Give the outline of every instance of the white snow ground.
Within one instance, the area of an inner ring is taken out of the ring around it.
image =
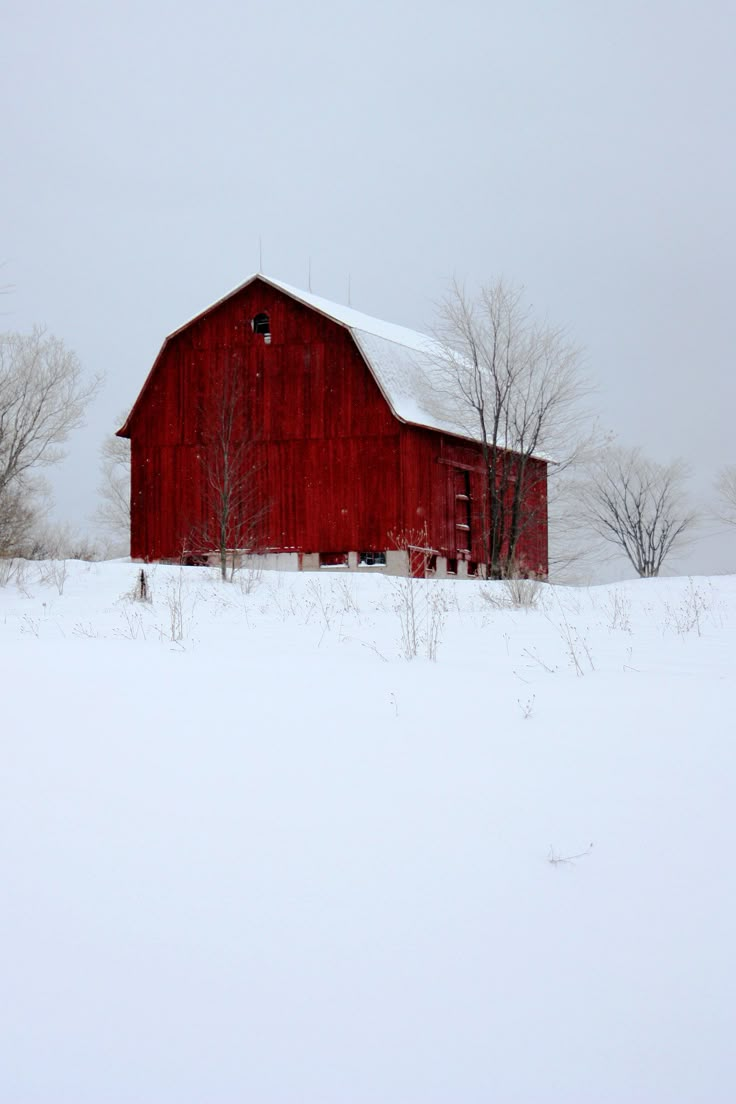
[[[236,1104],[403,1104],[515,1102],[730,1102],[736,1099],[734,830],[736,582],[733,577],[637,582],[580,590],[540,587],[538,609],[510,608],[503,584],[393,581],[377,576],[262,574],[223,587],[204,569],[151,568],[152,604],[130,600],[137,570],[132,564],[30,565],[0,588],[2,698],[0,794],[0,1100],[5,1104]],[[401,615],[413,604],[419,657],[402,658]],[[438,641],[436,663],[425,656],[433,627]]]

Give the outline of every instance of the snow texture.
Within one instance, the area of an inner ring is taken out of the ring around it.
[[[736,906],[734,848],[736,579],[647,581],[589,589],[528,588],[536,608],[517,607],[505,584],[389,579],[375,574],[247,575],[224,587],[205,569],[149,568],[150,603],[133,600],[139,566],[28,564],[0,587],[2,702],[0,793],[0,940],[2,967],[0,1101],[38,1104],[237,1104],[406,1104],[730,1102],[736,1098],[736,1051],[733,1045]],[[418,631],[415,659],[406,660],[406,612],[411,603]],[[438,659],[426,658],[433,626]]]

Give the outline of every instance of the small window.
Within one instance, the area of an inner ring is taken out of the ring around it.
[[[348,567],[348,554],[344,552],[338,553],[319,553],[319,564],[320,568]]]
[[[251,325],[253,333],[263,335],[265,344],[270,344],[271,340],[270,322],[269,315],[265,312],[260,312],[253,317],[251,321]]]
[[[386,562],[386,557],[385,552],[361,552],[359,558],[359,564],[363,566],[385,566]]]

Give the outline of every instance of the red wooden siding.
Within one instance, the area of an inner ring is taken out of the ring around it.
[[[191,545],[192,534],[203,528],[206,499],[206,420],[212,410],[216,388],[224,373],[235,369],[242,377],[247,421],[254,427],[248,459],[257,470],[265,511],[260,544],[272,550],[383,550],[386,545],[385,515],[395,523],[399,509],[399,427],[347,330],[266,285],[251,286],[168,341],[131,420],[132,460],[132,555],[143,558],[176,558]],[[251,331],[250,319],[261,310],[270,315],[271,343]]]
[[[402,542],[423,543],[440,555],[483,562],[481,503],[483,478],[479,446],[437,432],[400,423],[393,415],[347,329],[268,284],[256,279],[167,340],[128,422],[132,446],[131,551],[134,557],[149,559],[175,558],[192,549],[193,534],[201,533],[208,514],[207,451],[214,406],[224,380],[236,378],[243,395],[240,430],[249,441],[247,463],[253,470],[264,515],[259,535],[262,550],[332,553],[387,550]],[[520,554],[529,570],[547,572],[546,464],[533,460],[535,475],[527,501],[534,518],[523,535]],[[271,341],[252,331],[251,319],[261,311],[269,315]]]
[[[481,564],[486,558],[483,540],[484,522],[482,504],[484,500],[485,474],[480,446],[434,431],[412,426],[402,426],[403,510],[406,528],[412,531],[425,530],[428,548],[437,554],[453,559],[466,559]],[[548,569],[547,534],[546,463],[536,459],[527,462],[525,478],[525,519],[517,552],[520,569],[545,576]],[[465,545],[458,545],[458,535],[466,530],[458,530],[458,475],[469,490],[469,504],[471,549],[469,558],[465,553]]]

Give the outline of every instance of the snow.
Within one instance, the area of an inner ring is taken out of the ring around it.
[[[388,341],[422,353],[435,353],[442,348],[426,335],[400,325],[377,319],[355,309],[299,289],[276,279],[259,274],[250,278],[243,287],[252,280],[258,278],[285,292],[292,297],[353,330],[362,331]]]
[[[421,351],[365,331],[353,330],[352,334],[362,354],[395,415],[405,422],[472,439],[478,438],[466,426],[454,419],[443,409],[438,396],[433,390],[432,381],[437,378],[438,366],[445,362],[447,354],[437,348],[433,351]]]
[[[585,589],[539,587],[536,608],[516,608],[502,583],[391,580],[375,572],[247,575],[224,587],[205,569],[150,568],[151,604],[134,601],[135,564],[31,564],[0,588],[0,644],[3,696],[0,844],[2,978],[0,1100],[11,1102],[400,1102],[731,1102],[736,1091],[733,1043],[735,890],[733,804],[736,581],[733,577],[648,581]],[[411,604],[419,627],[416,658],[403,657],[402,616]],[[432,626],[438,639],[436,663],[425,656]]]

